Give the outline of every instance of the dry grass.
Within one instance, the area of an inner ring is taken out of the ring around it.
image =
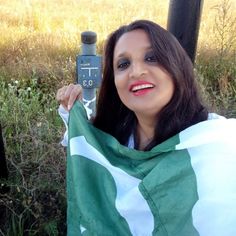
[[[46,82],[56,83],[54,85],[63,81],[72,81],[74,76],[75,56],[79,53],[80,47],[80,33],[86,30],[92,30],[98,33],[98,51],[102,53],[102,45],[108,34],[120,25],[127,23],[133,20],[143,18],[153,20],[166,28],[168,11],[169,1],[159,1],[147,0],[143,1],[129,0],[114,1],[106,0],[95,0],[90,2],[83,0],[14,0],[8,1],[0,0],[0,7],[0,73],[6,78],[20,79],[30,77],[36,72]],[[201,26],[199,37],[199,50],[214,51],[217,46],[215,38],[215,18],[218,13],[214,8],[217,4],[221,4],[222,0],[209,0],[204,2]],[[232,13],[236,13],[236,3],[232,1],[231,6]]]
[[[139,18],[148,18],[154,20],[164,25],[165,21],[163,14],[167,15],[167,4],[153,4],[153,1],[140,1],[137,5],[136,1],[122,1],[111,3],[111,1],[92,1],[89,5],[87,1],[56,0],[46,1],[20,1],[13,0],[9,1],[1,1],[0,20],[0,31],[2,36],[0,40],[0,49],[1,53],[0,60],[0,72],[7,77],[16,78],[28,77],[34,69],[41,77],[51,77],[63,80],[71,80],[74,75],[74,60],[80,49],[80,33],[86,30],[92,30],[98,33],[98,50],[101,54],[102,48],[102,44],[109,32],[116,28],[120,25]]]

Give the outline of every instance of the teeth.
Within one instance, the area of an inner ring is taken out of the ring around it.
[[[135,92],[139,90],[149,88],[153,88],[154,86],[150,84],[142,84],[144,85],[139,85],[135,86],[132,88],[132,92]]]

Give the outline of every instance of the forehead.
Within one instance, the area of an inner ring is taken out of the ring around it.
[[[115,46],[114,53],[114,57],[115,57],[128,52],[134,52],[138,50],[146,49],[151,48],[151,43],[148,35],[145,31],[141,29],[136,29],[138,30],[135,30],[125,33],[120,37]]]

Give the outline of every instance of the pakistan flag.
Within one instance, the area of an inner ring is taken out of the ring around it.
[[[213,119],[199,123],[181,132],[177,135],[156,146],[150,151],[138,151],[122,145],[113,137],[96,128],[87,120],[86,111],[81,103],[77,101],[70,112],[69,123],[69,141],[67,151],[67,201],[68,205],[67,218],[68,236],[83,236],[126,236],[130,235],[145,236],[153,235],[162,236],[236,236],[236,119]]]

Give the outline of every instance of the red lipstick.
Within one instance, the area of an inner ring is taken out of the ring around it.
[[[137,82],[132,84],[129,88],[129,92],[130,91],[136,96],[144,95],[145,94],[152,90],[155,86],[151,83],[146,81],[137,81]]]

